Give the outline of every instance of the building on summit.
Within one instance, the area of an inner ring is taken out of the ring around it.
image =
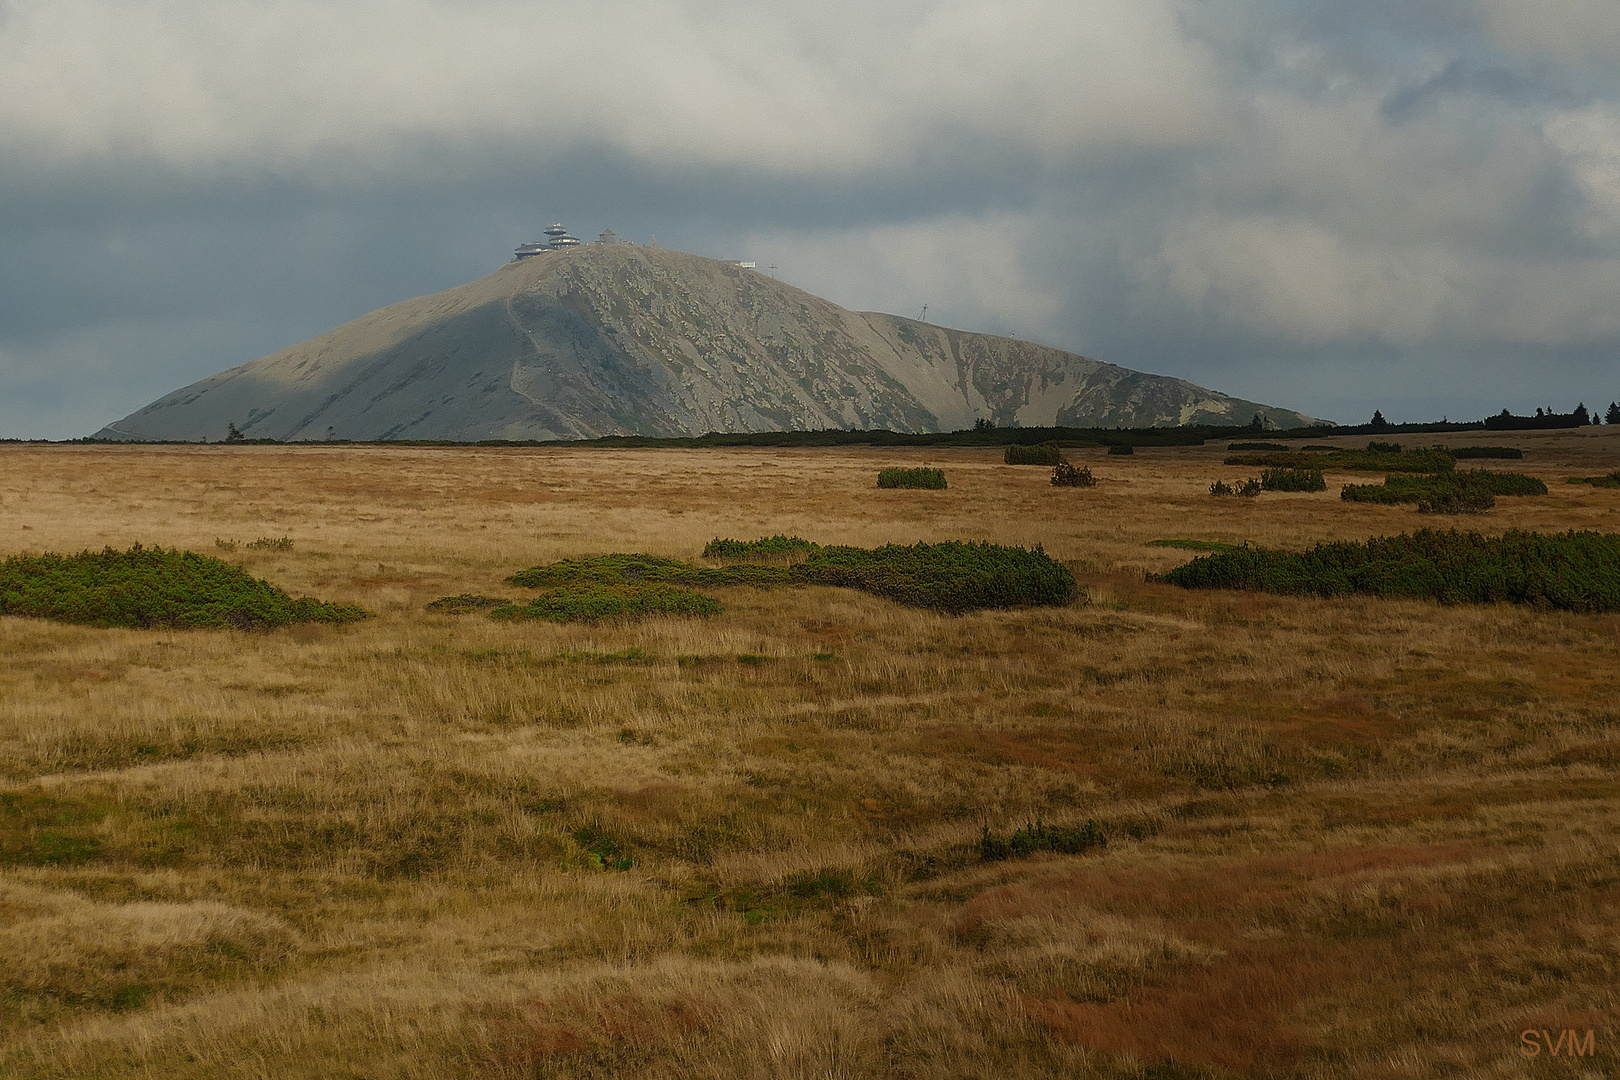
[[[561,223],[556,223],[542,231],[548,239],[540,241],[533,241],[520,245],[515,249],[513,261],[519,261],[551,251],[581,246],[584,242],[570,234]],[[622,242],[609,228],[601,233],[595,243],[601,245],[616,245]]]

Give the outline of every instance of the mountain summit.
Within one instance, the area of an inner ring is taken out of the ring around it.
[[[623,434],[678,436],[711,432],[854,428],[919,432],[963,429],[982,417],[1002,426],[1146,427],[1194,423],[1248,423],[1257,412],[1276,428],[1312,422],[1299,413],[1237,399],[1176,379],[1145,374],[1030,342],[956,330],[885,314],[853,312],[742,266],[679,252],[624,244],[593,244],[548,251],[513,262],[470,284],[380,309],[319,337],[182,388],[97,432],[100,439],[219,440],[233,423],[248,437],[285,439],[552,440]]]

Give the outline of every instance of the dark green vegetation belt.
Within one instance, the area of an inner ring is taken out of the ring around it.
[[[707,558],[740,560],[739,565],[704,567],[646,554],[612,554],[571,559],[521,571],[508,578],[508,584],[545,590],[538,599],[522,604],[498,602],[479,597],[448,597],[429,606],[450,612],[488,608],[492,618],[537,618],[558,621],[584,621],[655,614],[709,615],[721,610],[718,602],[692,589],[746,585],[761,587],[813,584],[855,588],[911,606],[958,614],[975,609],[1067,603],[1078,591],[1072,573],[1037,546],[1034,550],[983,543],[944,542],[939,544],[887,545],[874,549],[820,545],[798,538],[781,536],[752,541],[715,539],[703,552]]]
[[[191,552],[136,545],[127,551],[82,552],[75,555],[12,556],[0,564],[0,615],[29,616],[100,627],[264,629],[296,622],[344,623],[366,618],[368,613],[356,607],[291,596],[233,564]]]
[[[1328,543],[1297,553],[1248,546],[1197,558],[1156,578],[1186,588],[1223,588],[1330,597],[1360,593],[1389,598],[1425,598],[1447,603],[1509,602],[1582,612],[1620,610],[1620,535],[1583,531],[1549,535],[1515,530],[1495,539],[1469,532],[1423,530],[1410,535]]]

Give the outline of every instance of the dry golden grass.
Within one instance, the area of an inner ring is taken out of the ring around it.
[[[1094,490],[1052,489],[1043,468],[1002,466],[999,451],[611,451],[277,447],[6,447],[0,450],[0,555],[142,542],[222,554],[292,592],[365,605],[380,617],[350,628],[299,627],[262,634],[111,631],[0,618],[0,1075],[24,1077],[997,1077],[1599,1077],[1620,1067],[1620,616],[1184,591],[1143,582],[1191,553],[1143,545],[1174,536],[1292,546],[1429,525],[1408,508],[1341,503],[1336,491],[1215,501],[1209,481],[1236,478],[1223,444],[1114,457],[1080,451],[1102,482]],[[853,544],[959,538],[1044,546],[1075,569],[1088,598],[1067,608],[938,616],[841,589],[725,590],[721,617],[588,627],[496,622],[423,610],[434,597],[463,592],[516,595],[505,574],[564,556],[621,549],[694,559],[707,539],[780,533]],[[1451,436],[1446,441],[1520,444],[1551,496],[1508,500],[1466,528],[1620,529],[1620,492],[1563,483],[1620,465],[1620,435],[1588,431]],[[1109,834],[1106,851],[983,862],[979,831],[1094,818]],[[1524,1029],[1595,1028],[1597,1057],[1522,1056]],[[948,491],[878,491],[878,467],[943,466]],[[604,835],[636,861],[626,872],[598,868],[590,838]],[[286,535],[291,551],[246,546]]]

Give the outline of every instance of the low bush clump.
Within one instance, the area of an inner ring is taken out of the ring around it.
[[[1047,442],[1036,445],[1013,445],[1006,447],[1004,454],[1004,463],[1011,465],[1031,465],[1054,466],[1063,460],[1060,448],[1055,442]]]
[[[716,615],[724,609],[718,600],[690,589],[662,584],[633,583],[613,584],[591,581],[584,581],[552,589],[526,604],[505,604],[489,611],[490,618],[509,620],[542,620],[556,622],[595,622],[610,619],[636,619],[659,615],[699,617]]]
[[[1258,478],[1250,478],[1242,481],[1237,481],[1231,484],[1218,480],[1210,485],[1209,491],[1212,496],[1223,497],[1229,496],[1250,497],[1255,497],[1259,495],[1263,488],[1262,480]]]
[[[1544,534],[1515,530],[1495,539],[1468,532],[1423,530],[1410,535],[1322,544],[1300,553],[1247,547],[1200,557],[1155,579],[1189,588],[1223,588],[1328,597],[1361,594],[1390,598],[1425,598],[1449,604],[1507,602],[1583,612],[1620,610],[1620,535],[1583,532]]]
[[[487,610],[507,605],[511,602],[504,599],[473,594],[461,594],[439,598],[425,605],[427,610],[438,611],[454,614],[462,614],[479,610]]]
[[[0,615],[28,616],[99,627],[264,629],[296,622],[346,623],[368,617],[369,613],[352,606],[294,597],[230,563],[191,552],[136,545],[125,552],[107,548],[98,553],[86,551],[75,555],[12,556],[0,564]]]
[[[586,825],[572,831],[571,836],[580,849],[583,863],[597,869],[623,871],[631,869],[635,862],[633,856],[623,848],[617,839],[596,825]]]
[[[1340,497],[1346,501],[1369,502],[1388,504],[1415,503],[1429,508],[1426,512],[1458,513],[1465,512],[1482,512],[1493,507],[1495,496],[1534,496],[1547,494],[1548,489],[1542,480],[1522,474],[1493,472],[1486,470],[1466,470],[1424,475],[1397,474],[1388,476],[1380,485],[1344,485]]]
[[[1587,484],[1597,487],[1607,488],[1620,487],[1620,469],[1607,475],[1588,477],[1568,477],[1568,483],[1579,484]]]
[[[1289,448],[1281,444],[1266,442],[1239,442],[1229,444],[1227,450],[1232,451],[1285,451]]]
[[[717,538],[710,541],[705,547],[701,556],[706,559],[757,559],[788,558],[818,549],[820,545],[802,538],[779,535],[752,541],[743,541]]]
[[[1050,482],[1055,486],[1080,487],[1094,487],[1098,482],[1087,465],[1077,467],[1065,460],[1060,460],[1054,467]]]
[[[800,540],[806,559],[793,565],[766,565],[781,544],[715,540],[705,549],[731,552],[733,558],[762,560],[728,567],[700,567],[654,556],[618,554],[566,560],[518,572],[507,579],[510,584],[550,590],[528,605],[494,609],[491,617],[586,618],[633,617],[643,614],[709,614],[719,610],[718,600],[711,609],[673,592],[706,587],[817,584],[861,589],[906,605],[956,613],[985,608],[1064,604],[1078,591],[1071,573],[1041,550],[949,541],[937,544],[887,545],[874,549],[816,545]]]
[[[1447,448],[1447,452],[1455,459],[1522,459],[1524,455],[1523,449],[1501,446],[1470,446],[1472,447]]]
[[[942,489],[947,487],[946,478],[941,470],[932,468],[890,468],[881,470],[878,477],[877,486],[881,488]]]
[[[1101,828],[1095,820],[1088,820],[1081,828],[1066,828],[1046,825],[1039,821],[1019,829],[1006,838],[994,836],[985,825],[980,842],[980,855],[986,861],[1004,860],[1043,851],[1052,851],[1065,854],[1078,854],[1094,848],[1106,846],[1107,840]]]
[[[1050,558],[1038,544],[1034,550],[991,544],[948,541],[936,544],[887,545],[874,549],[847,547],[824,547],[802,563],[788,569],[792,579],[806,583],[850,587],[880,595],[909,606],[928,608],[955,614],[977,609],[1066,603],[1076,594],[1076,582],[1066,567]]]
[[[1134,454],[1134,449],[1132,445],[1127,443],[1109,445],[1106,452],[1109,455],[1123,455],[1127,456]]]
[[[1320,470],[1308,469],[1268,469],[1263,471],[1261,479],[1262,489],[1273,491],[1316,492],[1326,490],[1325,478]]]

